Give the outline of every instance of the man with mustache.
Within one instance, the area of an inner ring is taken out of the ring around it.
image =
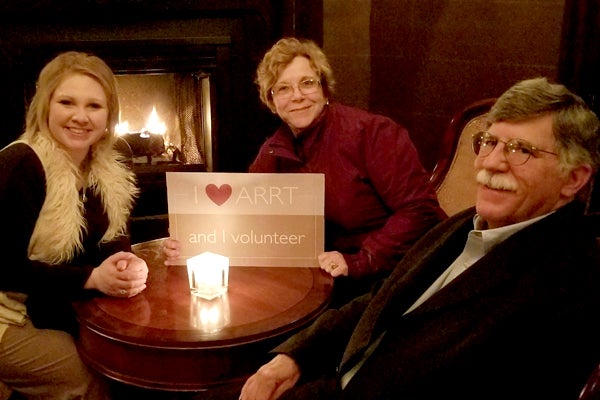
[[[591,182],[599,163],[599,120],[580,98],[561,85],[549,83],[544,77],[519,82],[499,97],[489,114],[488,129],[472,137],[478,188],[475,207],[461,212],[433,228],[409,252],[379,288],[339,309],[328,309],[312,326],[295,335],[273,351],[278,354],[246,381],[239,398],[244,400],[285,399],[518,399],[535,398],[576,399],[587,378],[600,359],[600,324],[596,323],[600,302],[600,252],[595,229],[583,213]]]

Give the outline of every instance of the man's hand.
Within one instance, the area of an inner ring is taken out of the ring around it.
[[[274,400],[278,398],[287,390],[294,386],[300,377],[300,369],[292,358],[283,354],[279,354],[268,363],[260,367],[257,372],[248,379],[242,389],[239,400]]]

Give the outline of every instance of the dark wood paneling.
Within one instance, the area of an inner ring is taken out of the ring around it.
[[[371,0],[371,64],[372,74],[370,108],[390,116],[407,126],[427,168],[431,170],[437,157],[439,139],[453,114],[471,102],[488,97],[496,97],[518,80],[543,75],[555,80],[557,73],[562,17],[564,0],[547,0],[543,1],[469,0],[426,1],[412,0]]]

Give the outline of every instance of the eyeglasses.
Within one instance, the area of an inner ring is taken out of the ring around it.
[[[283,99],[288,99],[293,95],[294,91],[294,87],[297,87],[300,92],[304,95],[312,94],[316,92],[320,86],[320,80],[313,78],[307,78],[302,80],[296,85],[285,83],[277,84],[271,89],[271,93],[274,98]]]
[[[492,153],[499,142],[504,143],[503,153],[509,163],[516,166],[525,164],[531,157],[537,158],[540,152],[557,156],[559,154],[556,153],[540,149],[525,141],[520,139],[512,139],[506,142],[487,132],[480,132],[472,135],[472,148],[476,155],[480,157],[485,157]]]

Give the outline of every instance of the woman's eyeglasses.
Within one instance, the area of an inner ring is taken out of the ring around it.
[[[509,163],[516,166],[524,164],[532,157],[536,158],[538,157],[537,153],[541,152],[557,156],[558,154],[556,153],[540,149],[525,141],[520,139],[512,139],[506,142],[487,132],[480,132],[472,135],[472,148],[476,155],[480,157],[486,157],[493,151],[499,142],[504,143],[503,153]]]
[[[288,99],[293,95],[295,86],[303,95],[307,95],[315,93],[319,89],[320,85],[320,80],[312,78],[308,78],[302,80],[295,85],[286,83],[277,84],[271,89],[271,93],[274,98],[283,99]]]

